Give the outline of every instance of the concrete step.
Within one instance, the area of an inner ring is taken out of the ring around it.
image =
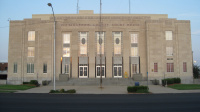
[[[56,81],[56,86],[96,86],[100,85],[100,79],[98,78],[71,78],[67,81]],[[135,81],[131,78],[103,78],[102,81],[102,85],[105,86],[131,86],[135,85],[135,82],[139,82],[141,86],[142,85],[145,85],[143,86],[147,85],[147,81]],[[50,82],[52,83],[48,84],[52,86],[53,84],[53,82]]]

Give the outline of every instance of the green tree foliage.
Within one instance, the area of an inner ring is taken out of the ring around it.
[[[198,78],[199,78],[200,72],[200,66],[196,65],[193,65],[193,75],[195,79]]]

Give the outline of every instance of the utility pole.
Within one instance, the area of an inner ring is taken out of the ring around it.
[[[101,13],[102,9],[102,5],[101,0],[100,1],[100,21],[99,25],[100,25],[99,37],[100,51],[100,88],[102,88],[102,43],[103,45],[102,38],[103,33],[102,30],[102,22],[101,18],[102,20],[101,15],[102,11]]]

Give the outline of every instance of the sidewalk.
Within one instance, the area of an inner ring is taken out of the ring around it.
[[[76,94],[128,94],[127,90],[127,86],[103,86],[103,88],[102,89],[97,86],[56,86],[56,89],[62,89],[62,88],[66,90],[70,89],[74,89],[76,90]],[[160,85],[149,85],[149,91],[154,94],[154,93],[156,94],[173,93],[200,93],[200,90],[177,90],[166,87],[164,87]],[[53,86],[40,86],[42,87],[38,87],[27,90],[15,92],[18,93],[49,93],[49,91],[53,89]]]

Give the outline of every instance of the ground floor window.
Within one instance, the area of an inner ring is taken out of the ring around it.
[[[17,73],[17,63],[15,61],[14,66],[13,73]]]
[[[43,65],[43,73],[47,73],[47,64],[45,62]]]
[[[96,66],[96,77],[99,78],[101,77],[102,74],[102,78],[105,78],[105,66]],[[103,72],[100,72],[101,71]]]
[[[167,63],[167,72],[174,72],[174,64],[172,63]]]
[[[34,64],[32,63],[28,63],[27,66],[27,73],[34,73]]]
[[[65,74],[69,74],[69,64],[65,64],[64,68]]]
[[[158,72],[158,64],[156,63],[154,63],[154,72]]]
[[[183,62],[183,72],[187,72],[187,63],[185,62]]]
[[[114,78],[122,78],[122,65],[114,65],[113,68],[113,72]]]

